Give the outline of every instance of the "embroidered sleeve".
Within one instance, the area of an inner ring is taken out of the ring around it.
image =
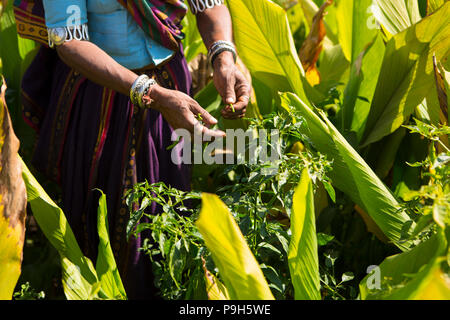
[[[48,29],[49,42],[49,46],[52,47],[59,45],[67,41],[76,40],[89,40],[89,36],[87,23],[88,21],[87,17],[86,0],[43,0],[43,2],[45,13],[46,25]]]

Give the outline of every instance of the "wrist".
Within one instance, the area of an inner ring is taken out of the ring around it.
[[[224,40],[216,40],[208,49],[208,59],[211,64],[213,68],[217,65],[230,65],[235,63],[237,58],[236,48],[233,42]],[[216,64],[217,59],[220,61]]]
[[[213,64],[212,66],[214,70],[234,65],[235,63],[234,57],[232,52],[228,51],[223,51],[225,52],[222,52],[214,59]]]
[[[164,100],[163,96],[165,90],[167,90],[158,84],[154,84],[149,91],[148,97],[152,100],[152,108],[158,110],[160,110],[162,106],[160,102]]]

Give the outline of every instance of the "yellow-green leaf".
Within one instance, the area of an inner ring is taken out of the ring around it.
[[[92,299],[97,291],[99,282],[94,268],[91,261],[83,255],[69,224],[62,210],[57,206],[40,185],[24,163],[22,161],[22,173],[25,183],[27,191],[28,201],[36,221],[46,237],[59,253],[61,258],[63,287],[67,299],[79,299],[83,300]]]
[[[126,299],[126,295],[114,257],[109,238],[109,229],[107,215],[107,209],[106,196],[103,192],[99,190],[101,193],[98,210],[97,222],[99,238],[98,253],[96,265],[96,272],[101,284],[102,291],[110,298],[119,299]]]
[[[442,262],[446,263],[446,257],[448,253],[446,237],[443,230],[439,230],[438,233],[409,251],[386,258],[377,268],[376,272],[371,273],[362,280],[360,284],[361,299],[385,299],[392,300],[433,299],[442,299],[446,300],[450,299],[450,279],[448,275],[445,275],[441,268]]]
[[[238,226],[226,205],[215,195],[204,193],[202,195],[202,207],[199,218],[196,223],[197,226],[204,239],[206,246],[210,251],[214,261],[219,270],[220,276],[224,283],[228,291],[230,299],[235,300],[265,300],[274,299],[266,280],[256,260],[248,246]]]
[[[300,183],[295,192],[293,198],[293,208],[291,216],[291,231],[292,235],[289,247],[288,260],[290,272],[295,294],[295,299],[300,300],[320,300],[320,282],[317,239],[315,223],[314,202],[314,198],[312,184],[307,169],[302,172]]]
[[[431,14],[440,8],[447,0],[427,0],[427,15],[429,15]]]
[[[353,63],[364,49],[366,45],[372,41],[376,37],[378,30],[370,26],[368,22],[370,15],[368,9],[372,3],[372,0],[340,0],[337,4],[336,17],[338,29],[338,34],[339,42],[348,61]]]
[[[450,2],[446,2],[439,10],[403,31],[397,34],[387,43],[386,50],[380,74],[368,117],[362,144],[364,146],[379,140],[399,128],[409,117],[414,110],[434,88],[434,78],[433,55],[434,53],[438,62],[442,60],[450,54]]]
[[[373,11],[375,17],[387,30],[390,34],[394,35],[404,30],[417,22],[421,19],[417,0],[374,0]]]
[[[400,205],[391,192],[377,176],[370,167],[324,115],[320,117],[292,93],[286,93],[281,95],[282,101],[282,106],[287,109],[294,107],[303,117],[308,125],[301,129],[309,138],[314,147],[333,161],[333,169],[329,174],[334,186],[344,192],[357,204],[364,209],[388,238],[402,250],[407,250],[411,245],[410,241],[399,241],[402,236],[402,228],[409,219],[408,215],[400,209]]]

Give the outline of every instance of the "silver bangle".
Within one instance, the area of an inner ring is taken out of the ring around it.
[[[219,41],[215,41],[210,47],[208,51],[209,52],[211,52],[215,50],[218,46],[222,45],[231,46],[229,47],[235,48],[235,44],[229,41],[223,40],[217,40]]]
[[[213,66],[214,61],[217,57],[220,54],[225,51],[230,51],[233,55],[234,61],[236,64],[237,56],[237,55],[235,47],[233,43],[228,41],[220,40],[213,43],[208,52],[208,56],[207,57],[212,66]]]
[[[150,78],[146,75],[140,75],[134,82],[130,90],[130,99],[133,105],[140,106],[138,107],[144,108],[143,98],[145,94],[147,94],[148,91],[151,86],[156,84],[155,80]]]
[[[190,0],[190,4],[192,13],[196,14],[200,12],[204,12],[206,9],[210,9],[214,7],[214,6],[223,5],[224,1],[225,0]]]

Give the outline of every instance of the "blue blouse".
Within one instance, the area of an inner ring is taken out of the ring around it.
[[[87,24],[89,36],[89,40],[94,43],[108,54],[120,64],[129,69],[139,69],[152,64],[159,65],[171,57],[175,53],[149,38],[139,26],[128,11],[116,0],[43,0],[45,12],[46,24],[48,28],[54,28]]]

